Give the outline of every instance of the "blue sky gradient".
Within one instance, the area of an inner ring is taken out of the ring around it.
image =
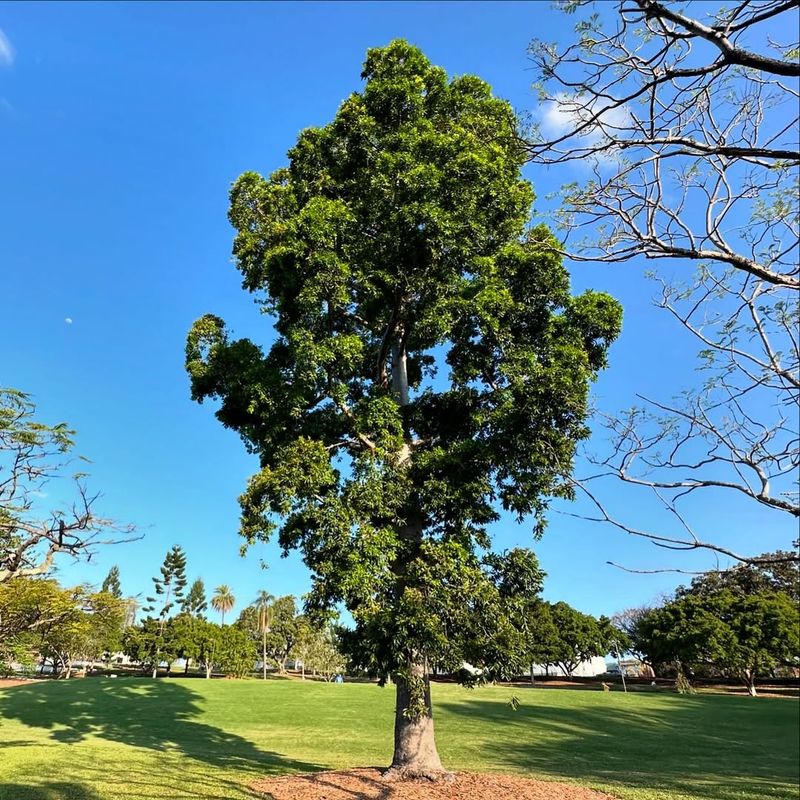
[[[167,549],[176,542],[186,548],[189,578],[202,577],[208,588],[227,582],[242,608],[264,587],[274,594],[303,594],[309,583],[298,557],[281,560],[275,547],[261,546],[240,559],[237,497],[256,465],[234,434],[221,428],[209,407],[192,404],[183,364],[184,337],[194,319],[208,311],[222,316],[237,335],[271,342],[269,324],[243,291],[230,257],[232,231],[226,219],[229,184],[245,169],[267,173],[282,165],[300,129],[329,122],[342,99],[360,87],[360,67],[367,49],[404,36],[452,74],[476,73],[522,112],[537,112],[525,47],[533,36],[556,40],[570,35],[573,21],[542,3],[492,3],[48,4],[5,3],[0,11],[0,125],[0,383],[33,393],[43,421],[66,421],[78,431],[78,451],[92,460],[90,486],[104,494],[98,508],[106,515],[138,524],[143,540],[99,551],[89,564],[61,560],[60,579],[99,583],[112,564],[119,564],[125,593],[146,593]],[[677,585],[680,575],[629,575],[605,564],[610,559],[636,567],[710,566],[713,560],[666,553],[613,530],[556,513],[543,540],[534,546],[548,575],[545,595],[599,615],[644,602]],[[644,265],[573,266],[575,291],[590,287],[611,291],[625,307],[625,330],[612,352],[611,367],[594,387],[599,406],[611,410],[631,406],[637,392],[667,398],[693,379],[695,345],[649,302],[656,287],[644,277]],[[729,497],[695,508],[697,521],[723,534],[727,543],[753,553],[789,545],[792,524]],[[531,543],[531,526],[505,519],[494,528],[498,548]],[[609,484],[608,502],[655,520],[659,511],[638,505],[642,497]],[[576,174],[529,169],[528,175],[542,199]],[[54,501],[67,487],[54,482],[49,493]]]

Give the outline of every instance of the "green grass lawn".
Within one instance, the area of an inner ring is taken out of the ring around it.
[[[160,680],[91,678],[66,682],[43,682],[0,690],[0,800],[139,800],[240,799],[252,797],[246,785],[262,775],[354,766],[387,765],[391,755],[393,689],[360,684],[327,684],[293,681]],[[438,684],[433,687],[439,752],[448,768],[521,773],[541,778],[575,781],[636,800],[767,800],[796,800],[798,793],[798,704],[795,700],[706,695],[695,696],[546,689],[515,689],[523,704],[516,712],[507,705],[513,691],[503,686],[469,691],[456,686]]]

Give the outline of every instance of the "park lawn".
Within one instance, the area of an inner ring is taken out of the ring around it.
[[[364,684],[328,684],[294,681],[92,678],[65,682],[40,682],[0,690],[0,800],[242,800],[253,796],[246,786],[261,776],[297,771],[387,764],[391,756],[393,689]],[[632,800],[796,800],[798,781],[798,704],[795,700],[713,695],[681,696],[671,693],[633,693],[492,687],[470,691],[453,685],[435,684],[434,698],[439,751],[447,768],[520,773],[539,778],[580,782]],[[522,700],[517,712],[508,703],[514,693]]]

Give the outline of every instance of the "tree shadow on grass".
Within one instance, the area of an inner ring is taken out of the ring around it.
[[[744,797],[796,800],[798,775],[796,735],[797,707],[783,700],[765,701],[726,697],[660,697],[658,704],[632,704],[624,694],[597,695],[605,699],[588,707],[579,705],[558,706],[536,698],[536,692],[524,692],[521,707],[515,712],[503,701],[476,699],[461,703],[436,703],[438,710],[454,715],[460,728],[475,726],[475,746],[498,769],[547,774],[556,779],[572,779],[599,787],[616,785],[681,793],[713,800],[740,800]]]
[[[0,784],[0,800],[102,800],[98,795],[84,785],[70,782],[53,782],[34,787],[14,784]]]
[[[18,687],[0,694],[0,718],[15,719],[32,728],[50,729],[50,739],[57,743],[74,744],[92,736],[136,747],[180,754],[208,765],[259,775],[321,769],[316,765],[287,758],[276,752],[262,750],[245,738],[199,721],[201,695],[183,684],[164,680],[141,680],[86,679],[66,682],[46,682]]]

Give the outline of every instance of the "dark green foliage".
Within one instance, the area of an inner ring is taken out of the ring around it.
[[[727,589],[738,595],[751,595],[766,591],[782,591],[793,599],[795,603],[800,603],[800,562],[786,560],[791,554],[783,550],[758,556],[759,562],[752,564],[739,564],[725,571],[711,571],[693,579],[689,587],[681,587],[678,591],[678,596],[713,594],[723,589]],[[800,542],[795,542],[795,550],[800,546]]]
[[[564,602],[557,602],[549,607],[552,639],[543,643],[542,652],[548,656],[545,663],[553,663],[561,667],[570,677],[581,662],[611,652],[621,652],[627,649],[628,641],[625,633],[613,627],[606,617],[596,618],[578,611]]]
[[[160,575],[153,578],[155,590],[155,596],[146,598],[149,605],[142,610],[149,613],[158,610],[158,617],[165,620],[174,606],[182,604],[186,581],[185,571],[186,565],[186,558],[182,548],[176,545],[168,552],[160,569]]]
[[[475,76],[449,78],[413,47],[398,41],[367,54],[364,89],[345,100],[330,125],[304,131],[289,154],[289,165],[266,178],[247,172],[232,187],[229,217],[237,232],[233,252],[245,286],[272,316],[277,338],[267,354],[253,341],[233,339],[220,318],[208,314],[197,321],[187,337],[186,364],[194,400],[218,399],[218,420],[237,431],[261,464],[241,498],[241,532],[248,545],[277,533],[283,550],[300,549],[314,577],[307,608],[313,613],[343,602],[356,624],[347,646],[356,662],[383,677],[403,674],[411,657],[456,670],[465,658],[493,675],[516,669],[523,651],[515,593],[538,591],[537,565],[531,553],[486,556],[488,528],[503,507],[521,520],[532,514],[536,534],[543,532],[549,497],[571,497],[568,477],[577,441],[587,436],[587,387],[606,362],[606,348],[620,330],[621,309],[610,296],[592,292],[572,298],[567,272],[552,251],[553,237],[544,227],[529,227],[533,190],[520,174],[525,155],[519,146],[513,110]]]
[[[118,599],[122,597],[119,575],[119,570],[118,566],[114,565],[110,569],[108,574],[102,584],[101,591],[110,593],[111,594]]]
[[[765,591],[749,594],[736,593],[725,587],[714,592],[684,593],[662,607],[651,611],[641,622],[637,647],[654,663],[679,663],[684,670],[712,669],[718,674],[742,680],[751,692],[755,694],[755,680],[781,665],[796,665],[800,659],[800,612],[791,598],[784,592]]]
[[[147,616],[139,625],[127,627],[122,635],[122,650],[132,661],[140,664],[144,672],[151,672],[154,678],[161,662],[169,663],[178,657],[178,646],[182,643],[174,639],[172,627],[163,620]]]
[[[294,596],[284,596],[276,599],[270,606],[269,625],[269,630],[266,635],[266,648],[267,656],[275,662],[282,672],[285,668],[285,663],[298,639],[298,613]]]
[[[181,610],[193,616],[201,617],[207,609],[208,605],[203,581],[198,578],[192,584],[181,606]]]
[[[256,655],[256,648],[251,638],[243,631],[234,626],[226,626],[220,630],[220,642],[215,658],[215,665],[222,673],[235,677],[244,677],[253,671]]]

